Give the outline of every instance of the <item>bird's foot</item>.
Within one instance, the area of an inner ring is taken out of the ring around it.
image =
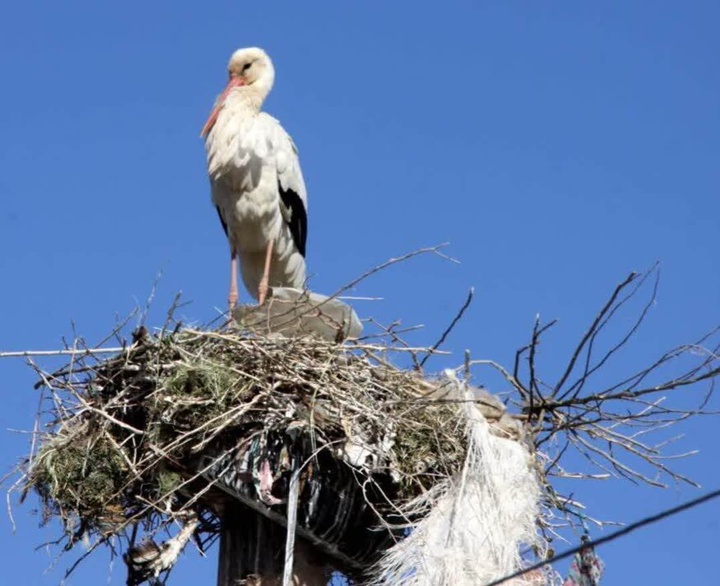
[[[237,301],[237,295],[233,296],[232,293],[228,298],[228,307],[227,318],[221,327],[222,331],[228,328],[235,323],[234,311],[236,307]]]

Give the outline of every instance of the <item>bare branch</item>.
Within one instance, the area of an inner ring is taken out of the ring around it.
[[[430,350],[420,362],[420,367],[423,367],[426,362],[430,357],[445,341],[448,336],[460,320],[471,303],[474,295],[474,288],[470,288],[465,301],[449,325],[442,334],[436,343],[433,344]]]
[[[623,290],[640,275],[633,271],[625,280],[616,287],[610,298],[598,314],[593,322],[576,347],[567,366],[565,371],[556,385],[551,396],[555,398],[574,369],[575,364],[583,349],[594,333],[603,319],[611,309],[617,298]]]
[[[116,354],[126,349],[121,347],[110,347],[112,348],[78,349],[52,350],[43,350],[35,351],[33,350],[0,352],[0,358],[16,358],[39,357],[62,356],[77,356],[84,355],[107,354]]]

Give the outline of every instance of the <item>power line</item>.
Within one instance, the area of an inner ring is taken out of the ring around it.
[[[487,586],[498,586],[507,581],[527,573],[571,556],[590,546],[595,547],[607,543],[630,533],[635,530],[679,513],[688,510],[720,496],[720,488],[702,496],[661,512],[652,516],[647,517],[603,537],[598,539],[571,549],[555,556],[550,559],[539,562],[532,566],[523,569],[485,585]]]

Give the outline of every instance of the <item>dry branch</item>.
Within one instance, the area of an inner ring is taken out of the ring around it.
[[[512,374],[493,361],[474,361],[490,366],[501,373],[519,395],[515,403],[521,409],[533,431],[537,450],[549,453],[542,471],[547,479],[554,477],[589,479],[620,477],[635,482],[664,488],[671,481],[698,485],[668,465],[668,461],[685,457],[691,453],[672,454],[667,451],[670,441],[664,435],[655,441],[648,438],[695,415],[714,413],[707,407],[720,371],[718,328],[713,329],[692,344],[679,346],[664,353],[654,361],[611,383],[597,383],[599,373],[635,338],[655,303],[658,286],[658,266],[644,273],[632,273],[615,288],[576,346],[556,383],[547,385],[541,376],[537,350],[546,331],[555,324],[555,320],[543,325],[538,318],[534,323],[530,343],[517,351]],[[583,523],[588,518],[576,503],[552,490],[547,490],[547,506],[564,514],[573,522]],[[693,406],[675,406],[666,406],[668,394],[689,387],[696,389]],[[571,448],[588,461],[589,469],[571,473],[560,466]],[[613,337],[609,332],[621,324],[620,314],[634,302],[641,305],[635,316],[629,319],[630,326]],[[643,302],[638,297],[647,290],[648,294]],[[678,368],[681,359],[690,363]],[[700,383],[708,384],[704,390],[698,388]]]

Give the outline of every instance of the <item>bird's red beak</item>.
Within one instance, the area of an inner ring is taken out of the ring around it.
[[[223,91],[218,98],[208,118],[201,131],[201,138],[205,138],[209,133],[213,127],[228,95],[233,88],[245,85],[245,81],[242,77],[231,76],[228,83]]]

